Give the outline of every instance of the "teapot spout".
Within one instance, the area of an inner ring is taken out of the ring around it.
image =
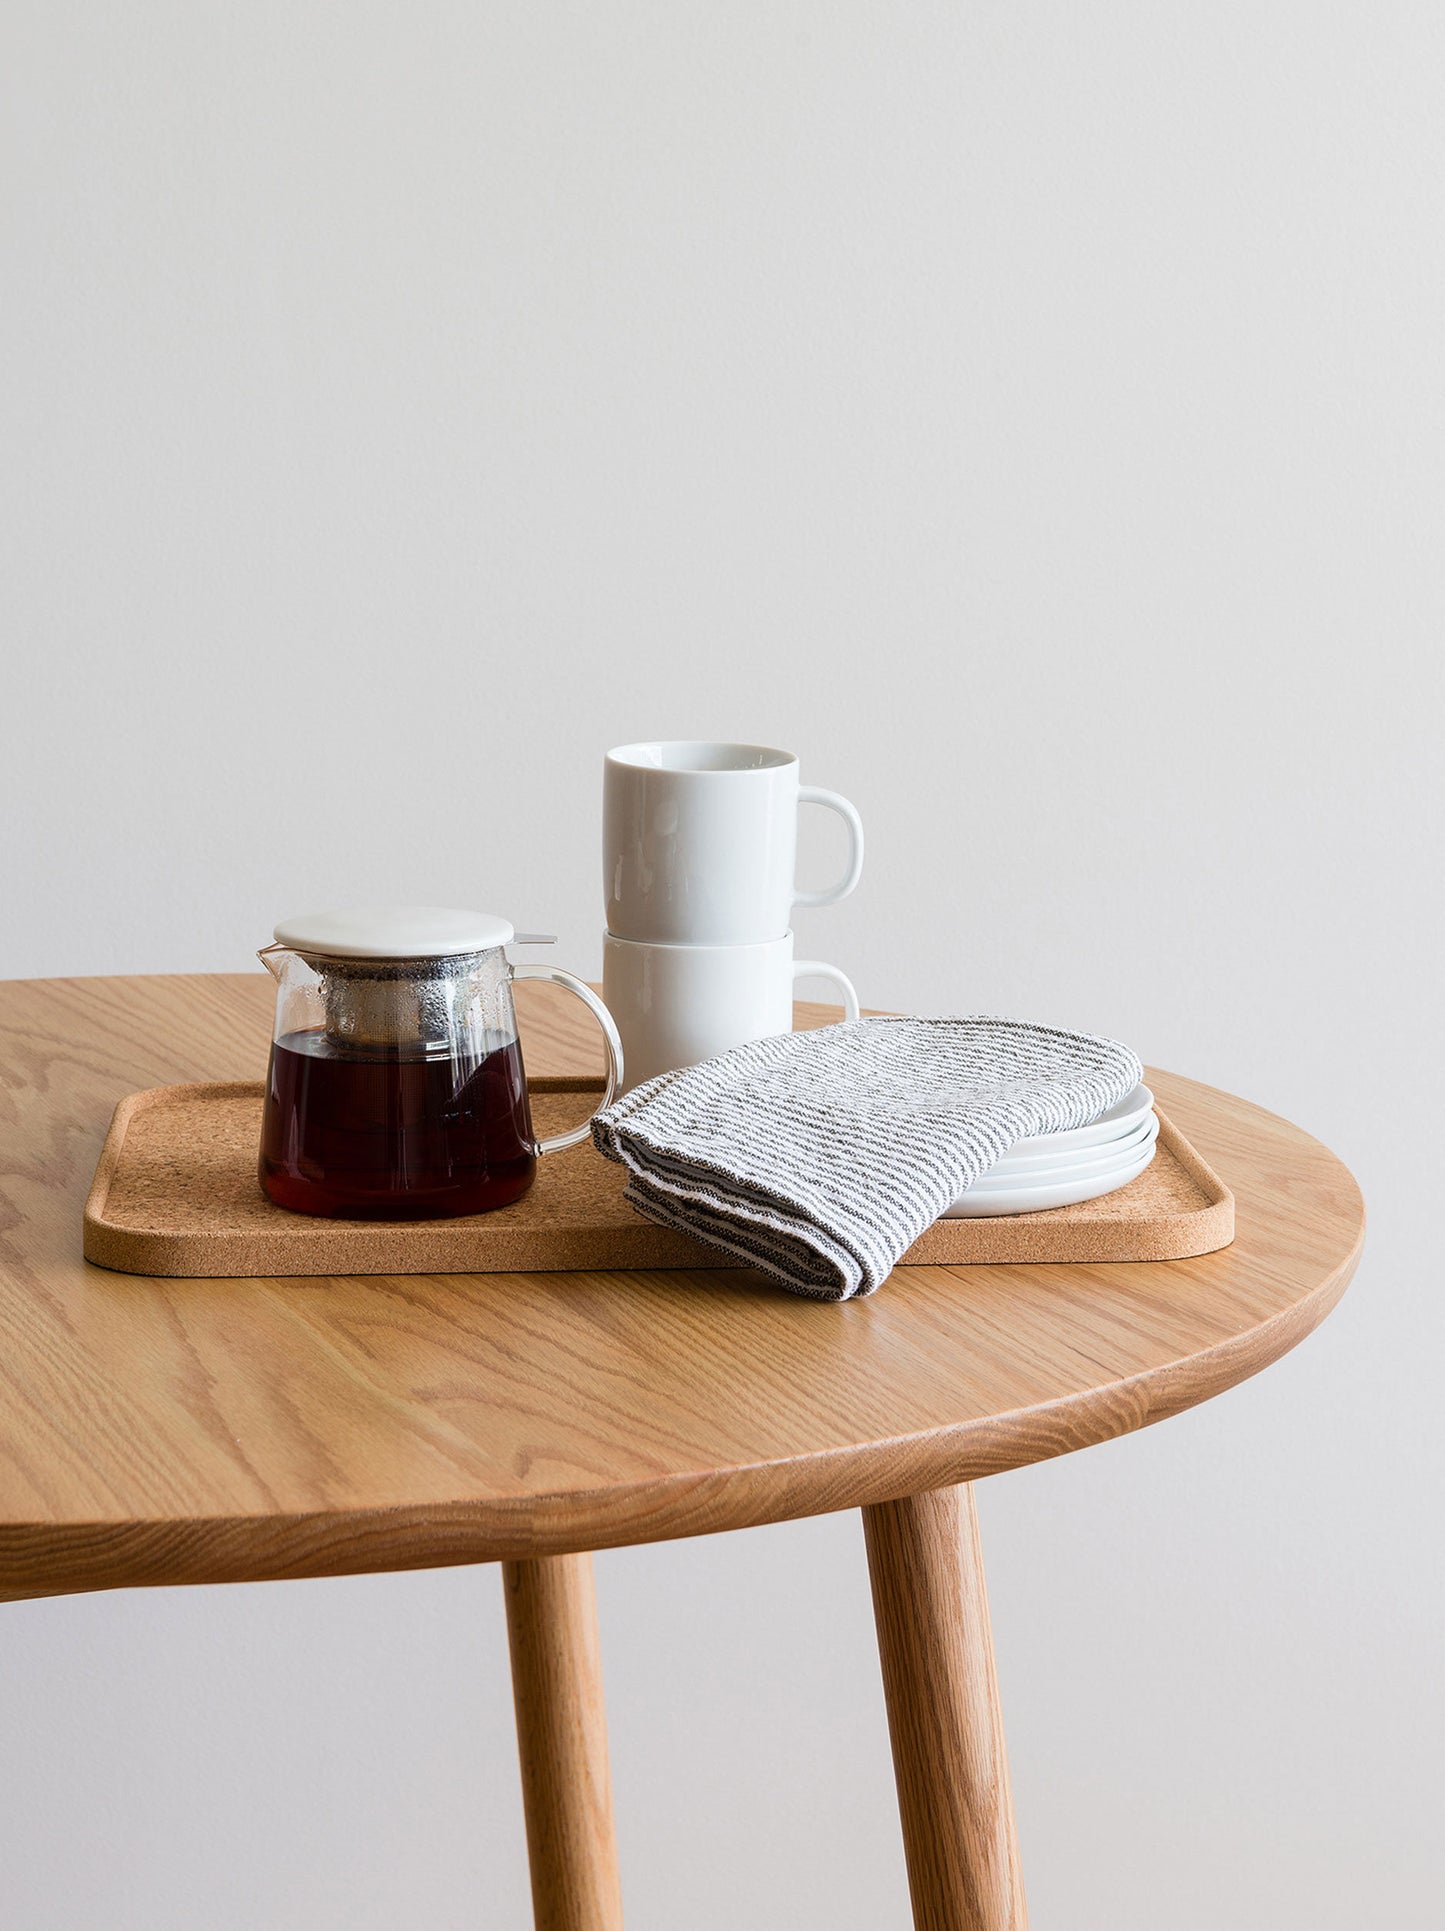
[[[278,943],[273,943],[258,951],[256,956],[278,982],[281,978],[280,956],[289,954],[290,948]]]

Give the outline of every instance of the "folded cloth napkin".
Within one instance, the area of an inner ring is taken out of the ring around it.
[[[1087,1125],[1130,1092],[1143,1076],[1139,1058],[1117,1041],[1007,1019],[881,1017],[766,1039],[645,1082],[593,1119],[593,1138],[600,1152],[629,1169],[626,1197],[641,1214],[707,1242],[772,1275],[791,1291],[817,1299],[842,1300],[875,1291],[907,1248],[962,1192],[1021,1138]]]

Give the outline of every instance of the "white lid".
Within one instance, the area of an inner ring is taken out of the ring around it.
[[[384,959],[439,957],[490,950],[511,943],[515,932],[511,923],[494,915],[447,908],[423,907],[357,907],[291,918],[275,926],[275,942],[298,952],[339,958]]]

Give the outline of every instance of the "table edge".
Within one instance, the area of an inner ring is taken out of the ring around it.
[[[1352,1249],[1314,1289],[1261,1323],[1215,1346],[1080,1394],[918,1433],[778,1460],[586,1490],[367,1509],[153,1521],[0,1525],[0,1602],[124,1588],[290,1580],[521,1560],[685,1538],[841,1511],[982,1478],[1112,1440],[1173,1416],[1253,1377],[1304,1340],[1338,1303],[1357,1265],[1364,1241],[1363,1202]]]

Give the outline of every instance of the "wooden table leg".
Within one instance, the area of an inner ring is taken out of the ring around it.
[[[862,1509],[914,1919],[919,1931],[1026,1931],[1027,1922],[975,1504],[971,1487],[964,1485]]]
[[[614,1831],[592,1561],[584,1554],[502,1564],[536,1931],[621,1931],[623,1920]]]

